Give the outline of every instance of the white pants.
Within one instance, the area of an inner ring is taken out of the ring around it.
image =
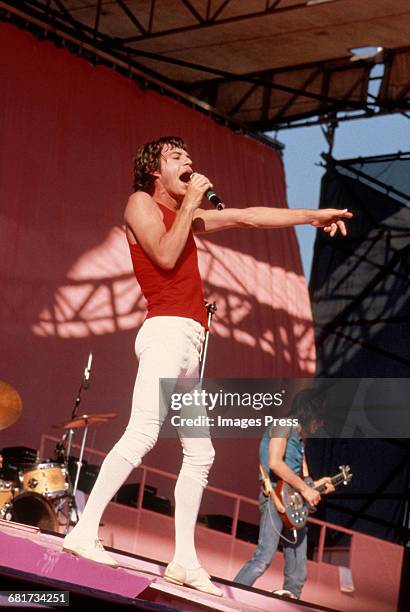
[[[142,458],[156,443],[160,429],[168,410],[159,400],[160,395],[159,378],[198,378],[199,361],[205,333],[201,324],[191,319],[172,316],[159,316],[145,320],[136,338],[135,351],[140,363],[134,389],[130,419],[124,434],[113,449],[136,468],[141,462]],[[207,483],[207,477],[214,458],[214,451],[210,438],[186,437],[180,436],[183,452],[182,474],[200,482],[203,488]]]

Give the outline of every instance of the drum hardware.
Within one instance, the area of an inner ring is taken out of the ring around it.
[[[110,419],[116,417],[115,413],[76,416],[81,399],[81,391],[89,388],[92,357],[90,353],[71,416],[70,420],[53,426],[65,429],[62,439],[56,444],[54,460],[47,459],[40,461],[36,450],[23,447],[12,447],[3,449],[4,465],[1,465],[2,456],[0,454],[0,464],[2,474],[7,480],[0,479],[0,518],[38,527],[38,528],[58,531],[59,524],[63,525],[60,517],[65,516],[66,534],[71,526],[79,520],[75,496],[77,491],[87,435],[89,427],[105,423]],[[20,396],[11,386],[0,381],[0,430],[12,425],[21,414],[22,404]],[[73,436],[78,429],[83,429],[79,458],[75,463],[74,486],[70,477],[68,466]]]
[[[8,502],[1,508],[0,509],[0,517],[2,520],[11,521],[12,519],[12,512],[13,504],[12,502]]]
[[[74,405],[70,421],[57,424],[53,427],[62,428],[66,430],[62,437],[60,442],[56,444],[55,454],[62,462],[66,471],[68,484],[68,490],[66,494],[68,502],[68,509],[65,533],[68,533],[70,526],[78,522],[78,512],[75,497],[77,491],[81,468],[82,468],[86,440],[89,426],[95,426],[106,422],[117,415],[113,413],[109,414],[98,414],[77,416],[78,408],[81,402],[81,395],[83,390],[88,390],[90,383],[90,377],[92,361],[92,354],[90,351],[87,364],[84,370],[82,379]],[[71,452],[73,437],[77,429],[83,429],[82,439],[80,449],[79,457],[76,463],[76,470],[73,485],[68,469],[68,462]]]
[[[69,521],[75,522],[76,516],[72,516],[69,520],[69,514],[73,512],[71,506],[70,497],[68,493],[66,496],[51,500],[54,510],[57,516],[59,525],[65,529]]]
[[[100,465],[94,465],[83,459],[83,465],[81,469],[78,483],[77,492],[81,491],[89,495],[93,487],[100,471],[101,467]],[[70,456],[68,461],[69,473],[73,480],[75,479],[75,475],[77,466],[78,457]]]
[[[78,408],[81,402],[81,395],[83,390],[88,390],[90,383],[90,377],[93,354],[90,351],[87,364],[84,370],[80,386],[74,404],[71,416],[71,420],[66,423],[61,423],[54,426],[54,427],[66,429],[60,441],[56,444],[55,454],[63,463],[67,473],[68,489],[67,493],[68,505],[67,519],[66,524],[65,533],[68,533],[70,525],[78,523],[78,512],[75,499],[75,493],[82,461],[83,452],[80,454],[74,486],[73,487],[68,468],[68,459],[71,453],[72,441],[76,427],[72,427],[72,421],[76,420]],[[82,452],[85,445],[85,439],[87,432],[83,435]]]
[[[68,476],[69,487],[68,496],[71,501],[71,506],[68,513],[67,530],[71,524],[78,522],[78,514],[76,506],[75,497],[78,487],[81,470],[84,464],[83,459],[88,431],[89,426],[96,426],[106,422],[117,415],[115,413],[108,413],[104,414],[97,414],[89,415],[85,414],[77,417],[73,417],[70,421],[57,424],[52,427],[62,428],[68,430],[68,437],[65,433],[63,436],[64,441],[71,436],[71,440],[76,430],[83,428],[83,433],[78,460],[74,462],[76,466],[73,485],[68,469],[68,464],[69,454],[65,455],[64,465]],[[70,440],[66,452],[72,447]],[[58,444],[60,450],[63,442]]]
[[[18,479],[11,481],[0,479],[0,519],[16,522],[53,531],[58,531],[59,523],[55,506],[57,501],[65,499],[68,485],[64,468],[57,464],[48,461],[41,463],[26,465],[19,472]]]
[[[58,531],[58,520],[52,505],[44,496],[54,497],[61,494],[66,495],[65,474],[59,465],[48,463],[38,464],[37,451],[22,446],[3,449],[0,459],[0,465],[3,474],[11,474],[12,480],[0,480],[0,518],[53,531]],[[12,386],[0,380],[0,431],[14,424],[21,416],[23,404],[20,395]],[[20,491],[19,482],[31,491]],[[38,487],[43,488],[42,494],[32,491]],[[37,472],[32,470],[40,470],[40,479]],[[63,479],[64,484],[60,484]]]
[[[12,505],[13,500],[15,496],[19,491],[18,487],[16,487],[14,481],[8,481],[0,479],[0,518],[7,520],[11,520],[7,516],[9,515],[10,509]]]
[[[117,413],[104,413],[100,414],[95,414],[89,415],[85,414],[77,417],[67,422],[63,422],[58,424],[53,425],[54,428],[75,429],[84,428],[82,427],[97,425],[107,422],[108,420],[117,416]],[[62,443],[60,443],[56,446],[58,446]]]

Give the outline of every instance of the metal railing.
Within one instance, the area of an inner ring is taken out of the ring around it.
[[[351,530],[342,526],[329,523],[309,516],[308,523],[317,525],[320,529],[318,542],[317,555],[315,562],[316,564],[327,563],[323,559],[325,547],[326,533],[328,528],[351,536],[351,547],[353,544],[353,539],[359,535],[361,539],[366,539],[370,542],[374,542],[375,538],[362,533],[358,534]],[[245,496],[230,492],[208,484],[206,491],[212,493],[234,500],[234,506],[231,529],[229,534],[233,542],[237,537],[237,533],[241,504],[246,504],[257,507],[260,505],[257,500]],[[153,467],[141,464],[137,469],[141,471],[141,475],[137,499],[137,506],[132,508],[140,513],[143,508],[143,497],[148,475],[151,474],[163,477],[170,480],[177,480],[178,475]],[[40,457],[47,456],[47,447],[49,443],[56,443],[60,439],[53,436],[43,434],[41,438],[40,449]],[[86,447],[84,453],[88,456],[92,455],[99,458],[105,459],[106,453]],[[73,444],[71,450],[80,449],[80,444]]]

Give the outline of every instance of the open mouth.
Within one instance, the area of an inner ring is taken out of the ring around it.
[[[192,172],[190,171],[185,171],[179,176],[179,180],[185,183],[189,182]]]

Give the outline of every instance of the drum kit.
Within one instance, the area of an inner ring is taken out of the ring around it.
[[[83,414],[52,426],[64,430],[63,436],[56,446],[53,459],[40,459],[36,450],[24,447],[16,447],[4,448],[0,453],[0,519],[36,526],[41,529],[58,532],[63,526],[66,532],[79,519],[75,497],[82,465],[88,427],[104,423],[116,416],[115,414]],[[22,401],[20,395],[10,384],[0,381],[0,431],[14,424],[22,414]],[[73,480],[68,469],[73,434],[82,430],[82,442],[78,460],[76,460]],[[80,391],[76,401],[75,409],[79,406]]]

